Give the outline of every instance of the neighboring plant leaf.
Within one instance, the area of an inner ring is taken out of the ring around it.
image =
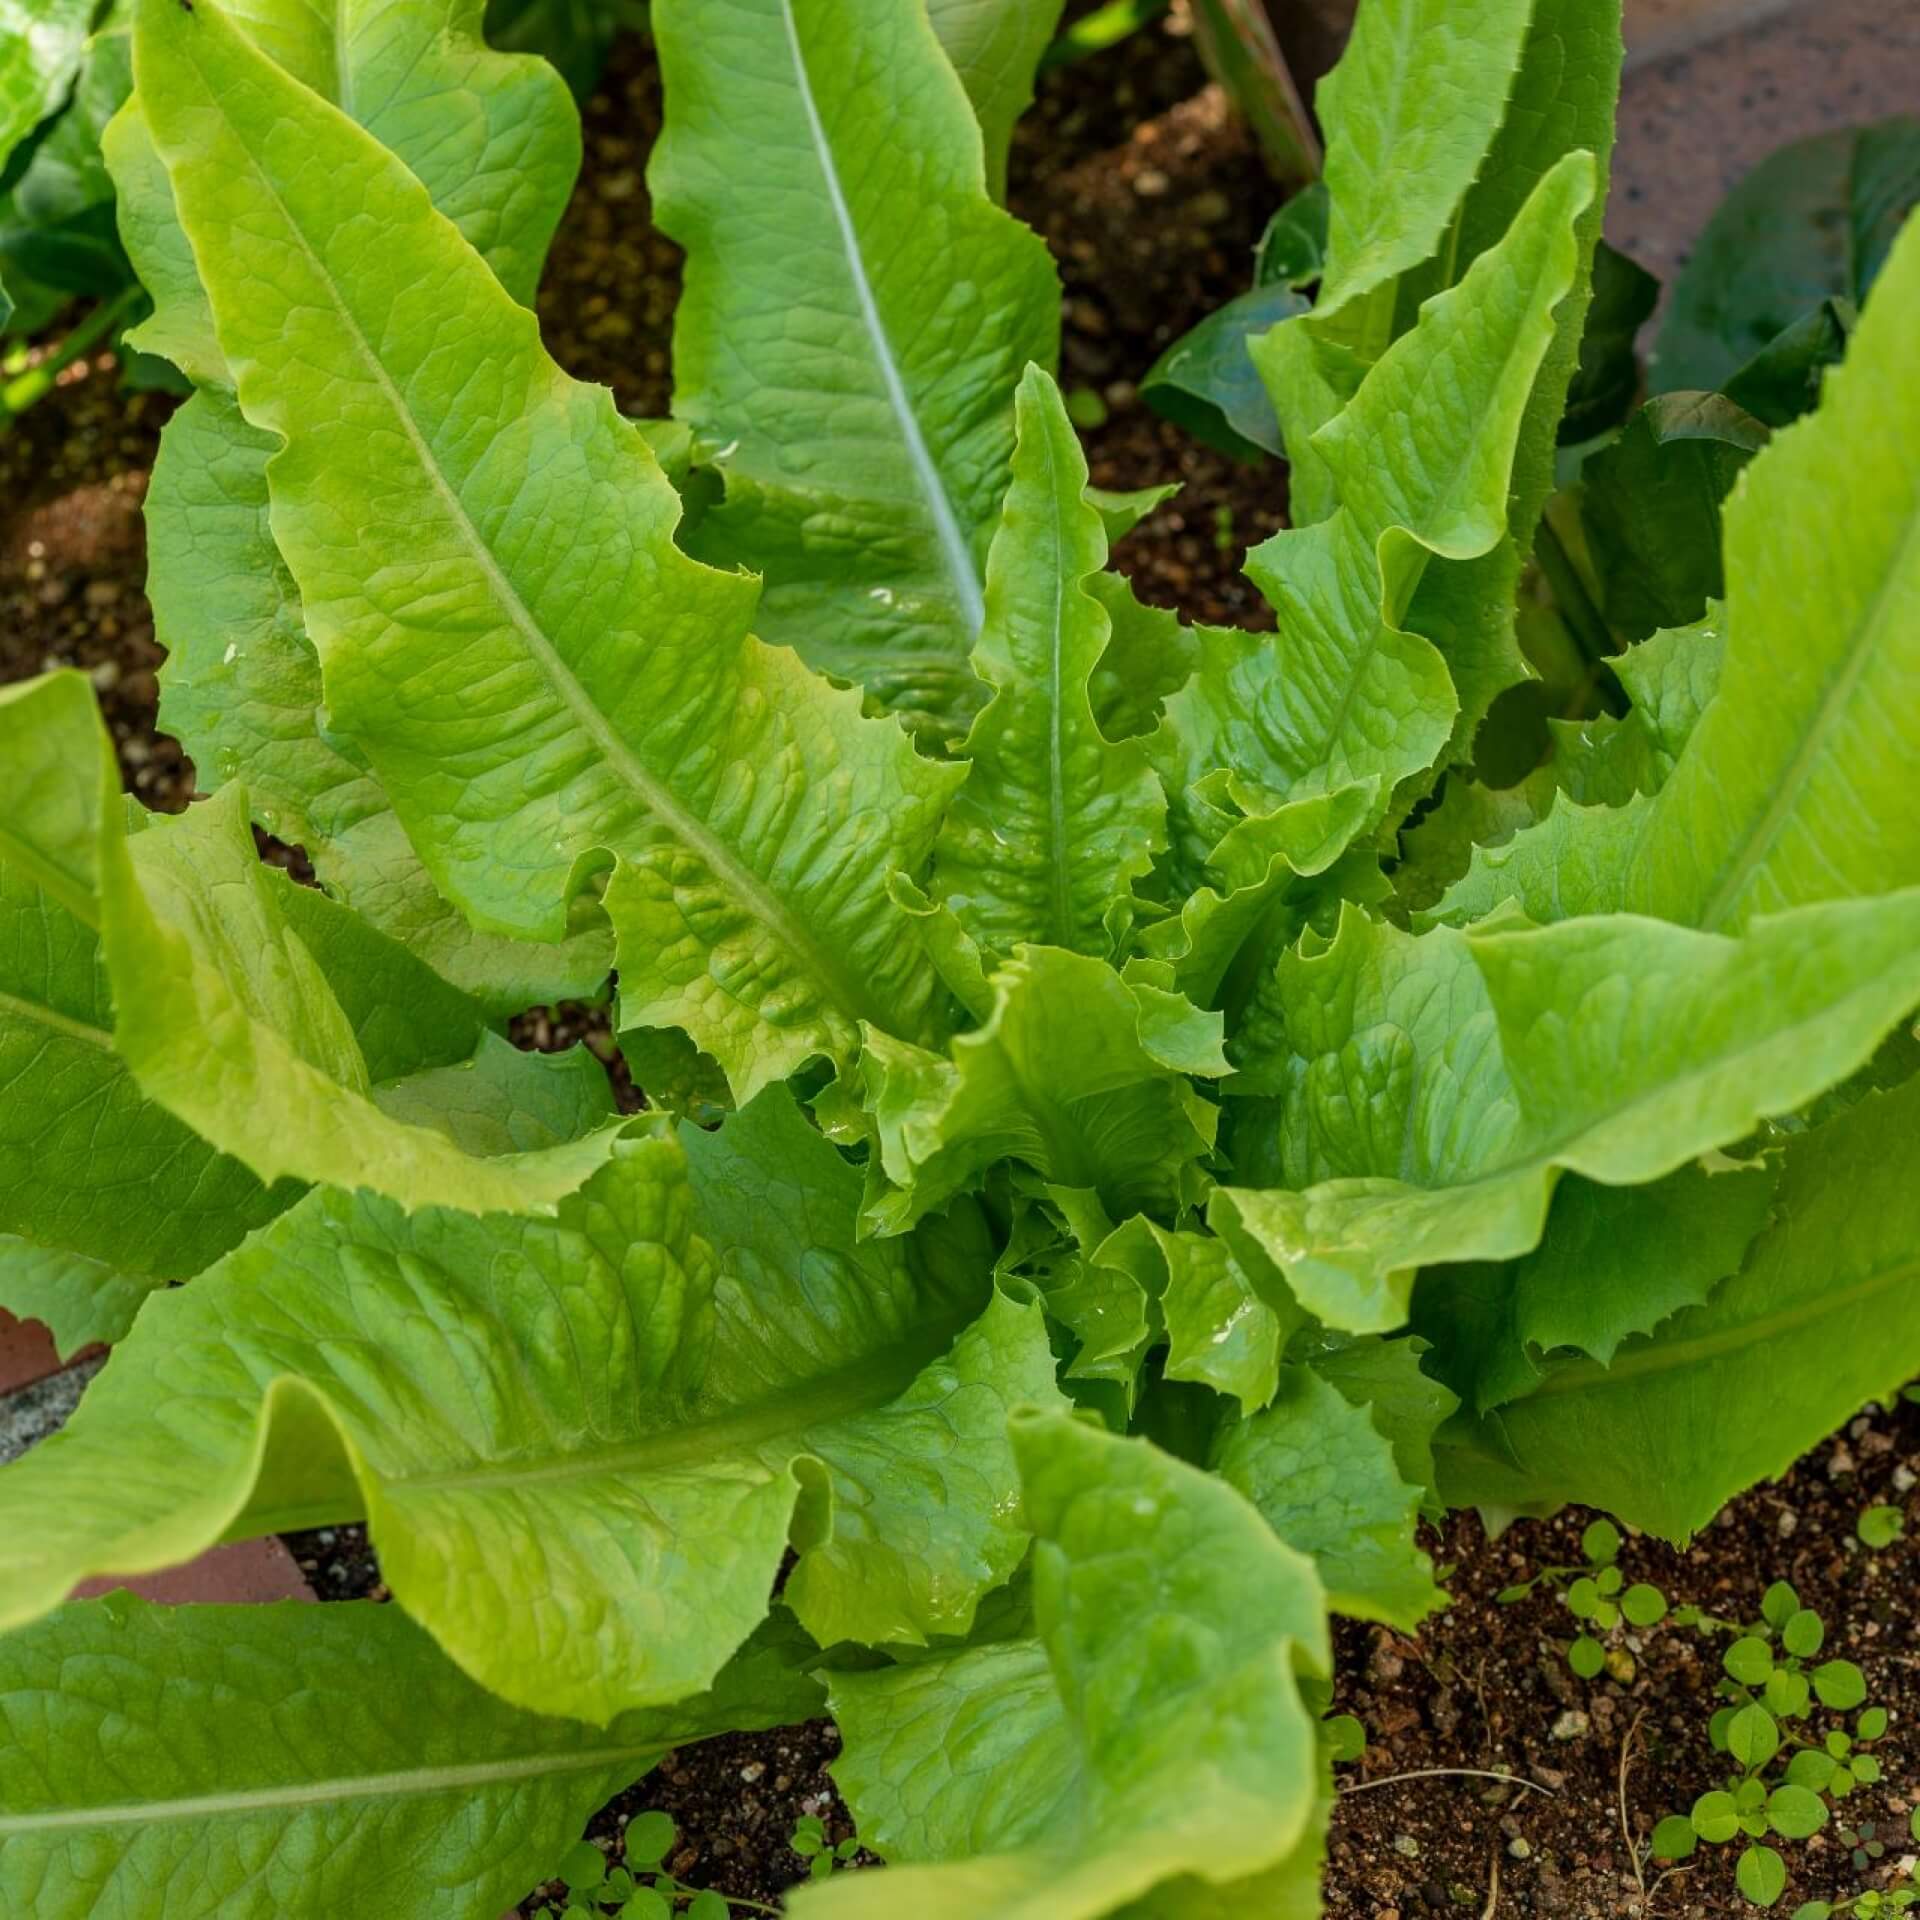
[[[1622,908],[1713,929],[1737,930],[1755,915],[1816,900],[1878,894],[1920,883],[1920,811],[1906,803],[1919,746],[1920,707],[1908,696],[1920,669],[1920,473],[1908,452],[1920,437],[1920,364],[1910,350],[1908,317],[1920,306],[1920,221],[1912,222],[1894,249],[1844,363],[1827,375],[1818,412],[1779,433],[1749,467],[1725,508],[1726,656],[1719,690],[1658,797],[1617,810],[1584,811],[1561,800],[1543,824],[1475,860],[1472,872],[1441,901],[1435,916],[1459,923],[1513,899],[1535,921]]]
[[[1367,1413],[1306,1367],[1290,1366],[1282,1370],[1274,1404],[1223,1430],[1209,1465],[1249,1498],[1285,1543],[1313,1558],[1332,1611],[1413,1632],[1424,1617],[1443,1604],[1429,1558],[1416,1546],[1415,1531],[1423,1491],[1401,1480],[1390,1445],[1375,1428]]]
[[[1241,1037],[1240,1069],[1226,1091],[1268,1097],[1233,1107],[1227,1137],[1237,1184],[1214,1195],[1209,1218],[1232,1214],[1242,1234],[1268,1254],[1302,1304],[1330,1327],[1383,1332],[1403,1323],[1414,1269],[1437,1262],[1518,1257],[1538,1244],[1557,1169],[1615,1186],[1653,1180],[1811,1099],[1865,1062],[1892,1025],[1920,1001],[1920,889],[1878,901],[1832,903],[1758,920],[1737,940],[1628,916],[1465,935],[1443,928],[1415,938],[1349,910],[1330,946],[1281,955]]]
[[[1889,1398],[1920,1363],[1920,1289],[1914,1286],[1915,1196],[1920,1194],[1920,1081],[1889,1094],[1871,1096],[1834,1122],[1788,1144],[1776,1204],[1778,1223],[1758,1241],[1741,1270],[1707,1301],[1621,1348],[1609,1369],[1585,1362],[1555,1371],[1538,1391],[1474,1427],[1464,1415],[1444,1437],[1442,1466],[1449,1499],[1511,1505],[1591,1503],[1678,1542],[1707,1523],[1725,1500],[1757,1481],[1772,1478],[1870,1399]]]
[[[1539,1357],[1576,1349],[1606,1367],[1630,1335],[1651,1333],[1676,1311],[1700,1304],[1740,1266],[1750,1244],[1767,1223],[1775,1184],[1773,1169],[1762,1167],[1714,1173],[1687,1167],[1641,1188],[1604,1187],[1577,1177],[1564,1178],[1555,1193],[1541,1243],[1531,1254],[1501,1267],[1432,1268],[1422,1276],[1413,1299],[1412,1324],[1435,1345],[1433,1367],[1481,1413],[1532,1391],[1551,1370]]]
[[[1920,118],[1901,116],[1872,125],[1830,132],[1777,150],[1753,169],[1721,203],[1674,283],[1649,373],[1654,391],[1722,389],[1736,371],[1831,295],[1862,306],[1920,192]]]
[[[1852,301],[1835,296],[1787,328],[1726,381],[1726,397],[1773,428],[1784,427],[1816,407],[1825,370],[1841,362],[1859,317]]]
[[[1556,436],[1561,446],[1576,446],[1621,426],[1631,412],[1642,381],[1635,345],[1641,328],[1654,312],[1660,291],[1658,279],[1603,239],[1596,242],[1592,270],[1592,295],[1581,339],[1576,370]]]
[[[35,0],[31,13],[11,7],[0,23],[0,166],[4,166],[18,144],[60,104],[80,67],[97,0]]]
[[[1029,367],[1018,392],[1019,433],[1010,485],[987,565],[985,626],[973,656],[974,670],[995,690],[960,749],[971,765],[936,842],[931,890],[989,957],[998,958],[1024,942],[1107,956],[1125,923],[1132,890],[1164,843],[1165,798],[1139,742],[1109,742],[1096,723],[1088,686],[1111,641],[1107,609],[1083,588],[1105,565],[1108,549],[1100,515],[1087,500],[1085,458],[1052,379]]]
[[[1058,25],[1063,0],[927,0],[928,17],[972,104],[982,134],[988,189],[996,200],[1004,200],[1007,155],[1014,125],[1032,102],[1037,70]]]
[[[963,727],[979,697],[967,662],[985,614],[981,563],[1012,453],[1014,388],[1029,361],[1050,368],[1056,360],[1059,296],[1045,245],[991,202],[973,112],[921,8],[877,0],[657,0],[653,15],[669,113],[649,169],[657,221],[689,254],[674,329],[675,412],[712,445],[727,494],[691,537],[703,558],[764,573],[763,630],[820,669],[863,684],[891,709],[950,733]],[[811,316],[796,355],[797,315]]]
[[[1295,194],[1271,217],[1256,248],[1254,281],[1257,288],[1281,285],[1299,289],[1319,281],[1325,269],[1331,199],[1325,181],[1317,181]]]
[[[704,569],[673,545],[680,504],[640,435],[616,417],[607,390],[572,383],[542,352],[533,316],[518,308],[394,158],[276,68],[215,15],[142,0],[135,51],[144,110],[166,155],[252,422],[290,439],[271,465],[274,532],[302,594],[334,721],[371,762],[437,886],[488,931],[557,940],[586,874],[615,854],[607,904],[616,926],[624,1024],[681,1026],[720,1062],[740,1100],[819,1053],[846,1058],[862,1018],[913,1035],[929,1026],[937,985],[885,887],[888,868],[917,866],[957,772],[920,759],[896,728],[861,717],[856,696],[817,683],[791,654],[748,637],[755,583]],[[415,589],[384,593],[335,530],[361,524],[377,500],[377,531],[407,522],[393,553]],[[441,340],[455,324],[495,386],[432,379]],[[404,274],[362,274],[356,222],[376,217]],[[276,234],[300,274],[262,277],[262,231]],[[534,733],[554,777],[529,785],[520,756]],[[490,395],[510,391],[514,410],[503,425]],[[471,458],[467,437],[485,427],[487,457]]]
[[[1286,455],[1272,401],[1248,351],[1248,342],[1282,321],[1306,312],[1309,303],[1288,284],[1259,285],[1227,302],[1170,345],[1140,379],[1140,394],[1156,412],[1222,452],[1246,461]]]
[[[63,1364],[88,1345],[115,1342],[125,1335],[145,1297],[167,1283],[152,1276],[123,1269],[63,1248],[43,1247],[14,1234],[0,1232],[0,1308],[20,1319],[38,1321],[48,1328]]]
[[[784,1724],[819,1711],[820,1689],[805,1673],[806,1643],[788,1629],[758,1635],[704,1693],[673,1708],[623,1715],[602,1732],[511,1708],[469,1681],[398,1608],[377,1605],[153,1606],[124,1593],[71,1605],[0,1643],[0,1881],[41,1920],[186,1910],[233,1915],[377,1911],[393,1920],[438,1920],[450,1911],[495,1913],[527,1891],[599,1805],[648,1771],[666,1752],[716,1732]]]
[[[1701,618],[1709,601],[1724,596],[1721,507],[1740,471],[1771,437],[1766,425],[1721,395],[1671,393],[1657,397],[1636,413],[1616,441],[1588,458],[1582,469],[1582,516],[1607,622],[1626,640],[1637,642],[1661,627],[1681,627]]]
[[[1023,1548],[1003,1425],[1007,1406],[1051,1396],[1051,1366],[1038,1311],[988,1294],[985,1260],[925,1271],[904,1245],[853,1250],[856,1180],[780,1092],[696,1147],[691,1186],[681,1145],[662,1134],[622,1142],[610,1164],[550,1222],[427,1211],[408,1219],[386,1202],[319,1192],[188,1288],[154,1298],[64,1431],[0,1474],[6,1618],[30,1619],[90,1572],[134,1572],[183,1560],[216,1540],[365,1515],[393,1593],[471,1675],[507,1699],[599,1723],[630,1707],[666,1703],[704,1686],[762,1617],[791,1531],[804,1552],[788,1598],[836,1639],[843,1624],[875,1640],[966,1631],[977,1596],[1012,1572]],[[169,1444],[128,1448],[128,1430],[148,1433],[162,1408]]]
[[[1024,1415],[1014,1421],[1025,1508],[1035,1534],[1032,1635],[871,1673],[839,1673],[830,1688],[846,1747],[834,1770],[865,1843],[893,1863],[886,1874],[841,1876],[793,1897],[798,1916],[891,1916],[907,1910],[938,1920],[991,1912],[1005,1920],[1084,1920],[1118,1911],[1209,1913],[1185,1900],[1245,1896],[1302,1850],[1317,1861],[1322,1785],[1312,1723],[1300,1701],[1300,1671],[1325,1672],[1328,1656],[1321,1592],[1309,1561],[1281,1543],[1235,1491],[1139,1441],[1112,1438],[1059,1415]],[[1245,1903],[1229,1910],[1289,1916],[1311,1908]]]

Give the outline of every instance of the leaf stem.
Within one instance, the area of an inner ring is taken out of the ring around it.
[[[0,387],[0,433],[7,432],[15,419],[48,394],[65,368],[91,350],[140,296],[141,289],[134,284],[110,300],[101,302],[75,327],[48,357]]]

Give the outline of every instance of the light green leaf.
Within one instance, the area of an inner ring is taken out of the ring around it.
[[[1111,1438],[1060,1415],[1023,1414],[1014,1426],[1027,1516],[1036,1533],[1032,1637],[962,1650],[894,1669],[837,1675],[830,1692],[846,1745],[834,1772],[866,1843],[894,1863],[885,1875],[842,1875],[793,1897],[798,1916],[891,1916],[909,1910],[936,1920],[991,1913],[1006,1920],[1073,1920],[1112,1913],[1204,1914],[1207,1889],[1238,1893],[1303,1850],[1318,1858],[1321,1782],[1312,1723],[1300,1701],[1298,1668],[1326,1671],[1323,1601],[1310,1562],[1281,1543],[1239,1494],[1140,1441]]]
[[[610,1084],[599,1060],[583,1045],[555,1054],[525,1053],[495,1033],[487,1032],[472,1057],[423,1071],[375,1089],[375,1102],[388,1118],[440,1131],[469,1154],[493,1158],[533,1152],[581,1140],[605,1126],[617,1113]]]
[[[1422,1276],[1413,1301],[1413,1324],[1436,1345],[1438,1369],[1481,1413],[1533,1390],[1548,1370],[1539,1357],[1572,1348],[1607,1366],[1625,1337],[1653,1332],[1669,1315],[1705,1301],[1716,1286],[1739,1268],[1748,1247],[1767,1221],[1774,1187],[1773,1171],[1765,1166],[1717,1172],[1687,1166],[1643,1187],[1607,1187],[1569,1176],[1556,1189],[1542,1240],[1533,1252],[1507,1265],[1432,1268]]]
[[[1460,283],[1426,305],[1415,329],[1389,349],[1350,403],[1313,437],[1339,502],[1328,518],[1275,535],[1249,558],[1249,571],[1280,615],[1277,639],[1207,631],[1198,674],[1168,705],[1167,729],[1155,752],[1175,797],[1221,769],[1266,802],[1247,812],[1374,781],[1383,807],[1393,786],[1428,767],[1447,743],[1458,703],[1440,651],[1405,627],[1407,611],[1424,576],[1489,553],[1505,536],[1514,447],[1540,362],[1553,338],[1553,312],[1577,271],[1575,224],[1594,191],[1592,161],[1573,154],[1541,182],[1503,242],[1481,255]]]
[[[238,1162],[219,1154],[143,1093],[115,1048],[112,1001],[96,930],[99,844],[109,817],[120,817],[111,749],[84,676],[64,672],[0,689],[0,754],[15,790],[0,830],[0,1235],[21,1236],[34,1251],[8,1259],[15,1276],[29,1257],[42,1285],[58,1272],[65,1315],[91,1311],[70,1289],[83,1275],[184,1279],[290,1203],[298,1189],[269,1192]]]
[[[1445,1434],[1441,1466],[1450,1499],[1594,1504],[1672,1540],[1684,1540],[1738,1490],[1781,1473],[1802,1450],[1843,1422],[1866,1400],[1890,1396],[1920,1365],[1920,1288],[1915,1288],[1916,1195],[1920,1195],[1920,1086],[1919,1082],[1864,1100],[1837,1120],[1788,1144],[1776,1204],[1777,1223],[1757,1241],[1743,1268],[1708,1300],[1621,1347],[1609,1369],[1585,1362],[1554,1371],[1537,1391],[1476,1426],[1463,1417]]]
[[[1216,1111],[1184,1077],[1223,1072],[1219,1021],[1173,996],[1126,982],[1105,963],[1050,947],[1023,947],[993,976],[994,1008],[985,1025],[956,1039],[945,1057],[868,1030],[855,1085],[876,1145],[865,1218],[879,1232],[897,1232],[943,1206],[1000,1159],[1018,1159],[1061,1186],[1095,1189],[1112,1215],[1177,1212],[1199,1159],[1212,1145]],[[1165,1001],[1179,1010],[1187,1030],[1162,1021]]]
[[[249,831],[244,789],[233,787],[182,817],[155,816],[146,832],[103,843],[102,950],[116,984],[114,1044],[144,1092],[269,1184],[286,1176],[389,1195],[405,1205],[548,1211],[608,1157],[615,1130],[492,1160],[476,1158],[438,1128],[394,1120],[372,1098],[375,1080],[390,1077],[395,1060],[368,1057],[368,1046],[288,909],[295,891],[259,863]],[[339,933],[363,951],[381,936],[349,923]],[[335,968],[342,982],[368,983],[365,968]],[[327,911],[324,902],[298,909],[304,915]],[[367,1011],[392,1018],[375,1000]]]
[[[39,1321],[49,1329],[62,1362],[94,1342],[110,1343],[124,1337],[146,1295],[167,1283],[150,1275],[130,1271],[64,1248],[44,1247],[12,1233],[0,1233],[0,1307],[19,1319]]]
[[[483,0],[436,0],[434,5],[395,5],[386,0],[246,0],[230,23],[291,77],[342,110],[402,160],[518,301],[530,305],[551,238],[571,193],[580,158],[579,121],[563,81],[543,58],[491,51],[482,37]],[[171,359],[199,385],[232,388],[233,380],[170,181],[137,90],[105,135],[106,155],[116,183],[121,236],[156,310],[131,336],[137,348]]]
[[[967,660],[984,619],[981,555],[998,510],[1013,442],[1013,390],[1029,361],[1051,368],[1056,355],[1059,294],[1045,246],[991,201],[974,114],[921,8],[882,0],[660,0],[652,15],[666,89],[667,123],[649,170],[658,223],[689,255],[674,337],[675,412],[713,446],[727,495],[692,537],[703,557],[765,572],[764,631],[821,669],[861,683],[894,710],[957,732],[979,700]]]
[[[59,104],[78,70],[94,11],[94,0],[32,0],[27,7],[11,0],[0,13],[0,167],[10,157],[16,145]]]
[[[1018,436],[1009,487],[986,567],[986,621],[973,655],[974,670],[995,690],[961,747],[971,766],[936,843],[932,887],[978,944],[994,957],[1025,941],[1106,956],[1128,913],[1132,890],[1164,843],[1165,798],[1139,741],[1109,742],[1096,723],[1088,685],[1110,642],[1110,617],[1082,584],[1106,565],[1107,544],[1100,516],[1087,499],[1086,461],[1054,382],[1037,367],[1028,367],[1017,396]]]
[[[1280,1267],[1301,1303],[1332,1327],[1384,1332],[1403,1320],[1414,1268],[1434,1262],[1517,1257],[1537,1245],[1558,1169],[1616,1186],[1651,1181],[1809,1100],[1868,1059],[1882,1036],[1920,997],[1920,890],[1875,901],[1838,902],[1760,919],[1737,940],[1625,916],[1467,935],[1443,928],[1415,938],[1350,911],[1326,949],[1282,954],[1242,1038],[1242,1068],[1227,1091],[1267,1096],[1234,1112],[1228,1142],[1240,1183],[1215,1197]]]
[[[1401,1480],[1390,1445],[1366,1414],[1307,1367],[1288,1366],[1280,1373],[1277,1399],[1264,1410],[1225,1428],[1216,1444],[1210,1467],[1250,1499],[1284,1542],[1313,1558],[1332,1611],[1410,1631],[1443,1602],[1429,1558],[1415,1544],[1422,1490]]]
[[[10,1622],[43,1612],[89,1572],[134,1572],[177,1562],[216,1540],[365,1515],[393,1593],[471,1675],[509,1699],[601,1723],[626,1708],[675,1700],[705,1684],[760,1619],[790,1536],[803,1553],[787,1596],[828,1633],[845,1624],[879,1640],[967,1630],[980,1592],[1011,1574],[1024,1548],[1003,1421],[1010,1403],[1052,1396],[1040,1310],[988,1295],[986,1248],[949,1237],[951,1271],[925,1269],[907,1244],[854,1248],[855,1177],[780,1095],[695,1142],[691,1187],[681,1145],[659,1133],[621,1142],[611,1163],[551,1221],[428,1210],[408,1218],[386,1201],[318,1192],[188,1287],[153,1299],[64,1430],[0,1473],[0,1589]]]
[[[176,413],[164,432],[145,507],[151,560],[147,581],[158,637],[170,654],[161,671],[161,728],[182,740],[205,792],[241,779],[264,829],[304,849],[332,893],[500,1014],[594,992],[611,966],[612,939],[596,901],[584,894],[575,902],[574,931],[556,947],[481,934],[436,891],[378,781],[350,745],[322,726],[321,664],[305,631],[297,590],[272,540],[267,473],[275,438],[248,425],[231,393],[208,386]]]
[[[1920,373],[1909,350],[1907,318],[1920,300],[1920,222],[1910,222],[1889,259],[1843,365],[1827,375],[1818,412],[1779,432],[1742,475],[1726,505],[1726,656],[1719,690],[1658,797],[1617,810],[1584,811],[1562,800],[1541,826],[1482,856],[1435,912],[1457,923],[1515,899],[1534,920],[1622,908],[1713,929],[1737,930],[1755,915],[1816,900],[1885,893],[1920,882],[1920,814],[1905,801],[1920,740],[1920,706],[1910,696],[1920,670],[1920,478],[1907,454],[1920,430]]]
[[[141,0],[135,54],[145,111],[169,166],[249,420],[288,441],[269,466],[275,534],[303,597],[334,722],[369,759],[437,886],[485,930],[557,940],[586,874],[616,855],[607,904],[617,930],[625,1021],[683,1027],[722,1064],[741,1099],[818,1053],[847,1057],[861,1018],[913,1035],[928,1025],[936,982],[885,889],[888,868],[917,866],[957,772],[920,760],[894,728],[861,718],[856,697],[816,683],[792,655],[747,637],[755,583],[702,568],[673,544],[678,497],[606,392],[571,383],[541,351],[535,328],[397,161],[256,52],[214,13]],[[369,219],[404,272],[367,273],[360,223]],[[440,351],[452,332],[466,344],[457,370]],[[539,741],[537,781],[526,778],[528,741]]]
[[[624,1715],[602,1732],[512,1708],[471,1683],[398,1608],[370,1604],[160,1607],[117,1594],[69,1606],[0,1645],[0,1886],[37,1920],[87,1920],[110,1913],[194,1920],[276,1920],[285,1915],[376,1911],[392,1920],[439,1920],[449,1912],[496,1913],[536,1882],[597,1806],[648,1771],[666,1751],[717,1732],[782,1724],[818,1712],[819,1687],[804,1674],[805,1643],[789,1630],[758,1635],[707,1692],[670,1709]]]
[[[983,140],[988,188],[996,199],[1004,199],[1007,153],[1014,124],[1032,102],[1037,68],[1058,24],[1063,0],[926,0],[929,18],[973,105]]]

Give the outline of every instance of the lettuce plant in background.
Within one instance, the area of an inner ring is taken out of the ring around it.
[[[1581,1498],[1677,1540],[1920,1363],[1912,1267],[1920,1177],[1920,815],[1910,803],[1920,632],[1916,229],[1894,243],[1817,410],[1752,453],[1723,507],[1723,599],[1619,656],[1624,710],[1567,735],[1497,819],[1462,773],[1494,702],[1528,678],[1518,606],[1584,334],[1620,50],[1616,0],[1370,0],[1323,99],[1329,220],[1318,297],[1254,347],[1293,454],[1294,524],[1251,556],[1278,633],[1183,628],[1107,570],[1108,545],[1160,497],[1095,492],[1052,377],[1059,294],[1045,250],[992,193],[1039,48],[918,0],[655,0],[668,118],[651,176],[661,224],[687,251],[673,422],[635,425],[547,358],[527,304],[579,155],[573,103],[551,67],[483,45],[479,0],[359,0],[321,31],[304,3],[135,0],[132,94],[105,136],[126,248],[155,306],[139,340],[190,377],[148,503],[164,710],[212,797],[173,819],[128,806],[85,679],[62,672],[0,691],[0,1304],[115,1350],[67,1429],[0,1473],[0,1890],[33,1915],[497,1914],[669,1746],[832,1710],[845,1736],[837,1777],[885,1874],[834,1874],[794,1896],[803,1916],[1317,1913],[1331,1611],[1411,1629],[1439,1600],[1415,1521],[1449,1501],[1533,1509]],[[78,1579],[170,1565],[219,1540],[365,1517],[396,1604],[236,1611],[65,1601]],[[524,1056],[500,1037],[513,1010],[603,985],[650,1111],[623,1119],[589,1055]],[[308,848],[318,891],[257,863],[250,822]]]

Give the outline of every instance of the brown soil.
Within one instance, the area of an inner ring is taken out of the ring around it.
[[[1584,1684],[1563,1663],[1570,1618],[1550,1593],[1500,1608],[1493,1593],[1547,1563],[1571,1561],[1583,1514],[1486,1538],[1472,1516],[1455,1516],[1435,1543],[1455,1604],[1413,1640],[1351,1625],[1340,1632],[1340,1707],[1361,1717],[1371,1740],[1335,1816],[1327,1894],[1328,1920],[1413,1920],[1422,1915],[1690,1920],[1738,1913],[1730,1848],[1703,1852],[1689,1872],[1661,1881],[1622,1836],[1621,1759],[1630,1741],[1625,1816],[1637,1846],[1654,1821],[1720,1781],[1705,1735],[1719,1646],[1666,1625],[1636,1636],[1632,1678]],[[1203,78],[1175,19],[1098,62],[1051,76],[1015,143],[1012,203],[1052,244],[1068,291],[1063,384],[1099,393],[1109,417],[1086,437],[1096,481],[1117,488],[1181,478],[1186,492],[1116,550],[1145,596],[1199,619],[1261,626],[1271,617],[1237,572],[1244,547],[1281,524],[1285,481],[1276,466],[1238,466],[1153,417],[1134,385],[1167,341],[1246,284],[1251,248],[1274,199],[1250,147]],[[140,503],[168,399],[122,392],[105,357],[74,372],[0,444],[0,679],[73,663],[93,674],[132,789],[154,807],[179,809],[192,791],[192,768],[153,725],[157,652],[146,605]],[[1738,1500],[1691,1552],[1629,1540],[1622,1567],[1680,1600],[1751,1615],[1768,1581],[1789,1577],[1828,1622],[1830,1650],[1858,1660],[1895,1724],[1882,1750],[1887,1782],[1847,1803],[1849,1819],[1876,1821],[1892,1862],[1902,1857],[1920,1752],[1920,1663],[1911,1606],[1920,1545],[1867,1554],[1852,1533],[1859,1510],[1882,1499],[1905,1506],[1919,1536],[1920,1408],[1861,1419],[1781,1481]],[[554,253],[539,309],[551,349],[577,376],[606,381],[632,414],[665,412],[678,252],[649,230],[643,167],[660,116],[657,75],[643,45],[627,43],[587,113],[587,167]],[[803,1812],[844,1836],[847,1819],[824,1770],[838,1743],[829,1724],[728,1738],[675,1755],[598,1818],[597,1838],[646,1806],[672,1812],[683,1836],[671,1866],[689,1882],[767,1901],[805,1871],[785,1842]],[[322,1598],[386,1597],[363,1528],[341,1527],[288,1538]],[[1867,1885],[1833,1833],[1783,1847],[1795,1874],[1783,1907]],[[603,1019],[576,1007],[524,1015],[515,1038],[542,1049],[584,1040],[610,1057]],[[1432,1776],[1352,1795],[1353,1785],[1437,1766],[1512,1773],[1550,1791]]]

